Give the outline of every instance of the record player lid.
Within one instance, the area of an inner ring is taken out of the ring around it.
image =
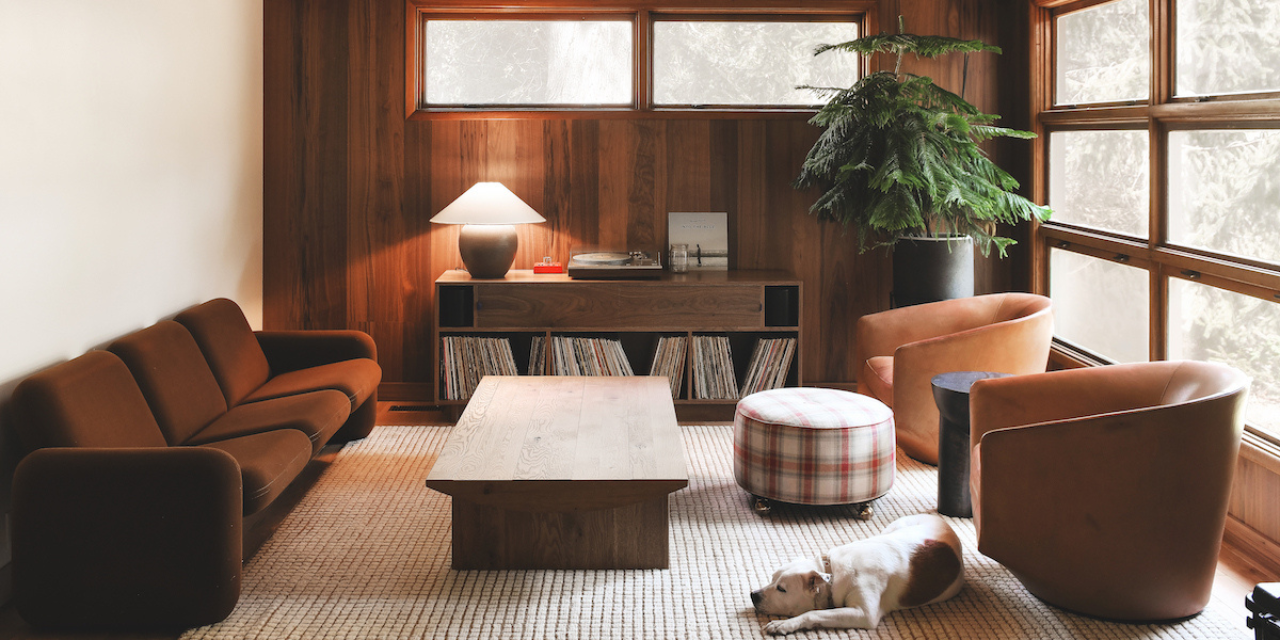
[[[573,261],[586,265],[625,265],[631,260],[631,256],[626,253],[610,252],[595,252],[579,254],[573,256]]]

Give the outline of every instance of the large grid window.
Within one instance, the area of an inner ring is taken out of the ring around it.
[[[689,112],[717,113],[766,112],[807,114],[825,102],[825,94],[798,86],[843,88],[853,85],[864,72],[867,63],[858,56],[837,51],[814,56],[816,46],[851,41],[863,34],[876,2],[859,0],[837,4],[824,0],[781,3],[776,9],[752,0],[732,5],[714,4],[722,13],[700,13],[697,1],[688,6],[670,6],[639,1],[636,9],[578,7],[562,9],[541,5],[526,11],[453,1],[427,3],[411,0],[414,13],[408,38],[411,59],[406,86],[409,117],[462,117],[471,112],[486,118],[498,113],[513,117],[547,111],[563,114]]]
[[[1251,429],[1280,443],[1280,176],[1280,3],[1273,0],[1098,0],[1037,0],[1034,37],[1053,55],[1039,59],[1032,74],[1037,104],[1037,198],[1055,209],[1053,220],[1037,227],[1035,256],[1036,288],[1055,299],[1057,355],[1109,363],[1183,358],[1225,362],[1254,378],[1247,419]]]

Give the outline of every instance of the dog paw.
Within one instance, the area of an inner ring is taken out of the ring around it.
[[[764,627],[764,632],[769,635],[786,635],[792,633],[798,629],[792,620],[769,621]]]

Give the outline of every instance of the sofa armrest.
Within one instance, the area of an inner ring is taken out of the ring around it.
[[[154,448],[48,448],[35,451],[19,462],[13,481],[13,574],[16,603],[21,616],[36,627],[95,629],[167,629],[206,625],[226,618],[239,598],[242,554],[242,490],[240,468],[231,455],[212,448],[158,447]]]
[[[269,364],[273,375],[341,361],[362,358],[377,360],[376,346],[372,338],[365,332],[354,330],[296,330],[292,331],[260,331],[255,333]]]

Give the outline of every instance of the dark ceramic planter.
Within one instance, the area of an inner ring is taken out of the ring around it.
[[[893,290],[891,294],[892,304],[895,308],[931,302],[973,296],[974,292],[974,276],[973,243],[971,238],[965,236],[946,238],[904,238],[893,245]]]

